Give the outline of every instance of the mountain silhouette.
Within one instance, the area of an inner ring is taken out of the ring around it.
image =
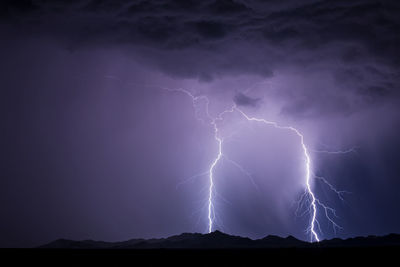
[[[63,239],[59,239],[39,247],[42,248],[54,248],[77,249],[251,249],[274,248],[324,248],[357,247],[400,247],[400,234],[392,234],[384,236],[377,236],[359,237],[344,239],[336,238],[329,240],[324,240],[320,242],[311,243],[299,240],[292,236],[284,238],[278,236],[270,235],[263,238],[254,240],[244,237],[226,234],[219,231],[215,231],[209,234],[191,233],[184,233],[166,238],[150,239],[135,239],[119,242],[109,242],[88,240],[78,241]]]

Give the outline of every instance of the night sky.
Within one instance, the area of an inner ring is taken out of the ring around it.
[[[400,142],[400,1],[348,0],[268,0],[173,0],[82,0],[76,1],[24,0],[0,1],[0,138],[0,247],[26,247],[37,246],[59,238],[116,241],[138,238],[164,237],[185,232],[207,232],[208,171],[218,151],[213,129],[207,120],[205,101],[193,103],[191,98],[177,89],[184,89],[196,96],[208,96],[209,114],[214,117],[234,104],[249,115],[297,128],[302,133],[311,157],[313,175],[324,177],[336,190],[344,190],[342,201],[321,179],[312,177],[311,187],[320,201],[336,210],[337,218],[330,214],[341,228],[336,233],[320,208],[318,216],[322,239],[400,233],[400,164],[399,160]],[[291,132],[245,120],[239,113],[225,114],[218,124],[227,158],[220,161],[215,169],[215,230],[257,239],[271,234],[309,240],[308,225],[311,217],[298,202],[304,191],[304,159],[298,137]],[[241,165],[250,176],[243,173],[228,158]]]

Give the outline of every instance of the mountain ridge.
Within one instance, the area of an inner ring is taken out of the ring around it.
[[[274,235],[269,235],[263,238],[255,239],[227,234],[217,230],[208,234],[194,233],[184,233],[164,238],[157,238],[147,239],[139,238],[116,242],[110,242],[90,240],[84,240],[80,241],[64,239],[58,239],[47,244],[37,247],[40,248],[66,249],[237,249],[288,248],[318,248],[341,247],[400,247],[400,234],[390,234],[383,236],[376,236],[356,237],[344,239],[339,238],[335,238],[312,243],[300,240],[292,236],[282,237]]]

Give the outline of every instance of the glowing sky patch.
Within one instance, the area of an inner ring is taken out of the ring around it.
[[[225,156],[223,152],[223,146],[224,138],[220,136],[218,125],[218,121],[222,121],[225,114],[230,113],[237,112],[249,122],[258,122],[277,129],[290,131],[296,135],[299,139],[304,158],[304,167],[305,175],[303,179],[304,181],[305,195],[302,196],[301,201],[306,201],[307,197],[309,198],[308,208],[307,209],[310,216],[310,222],[306,231],[310,233],[310,241],[320,241],[322,232],[318,219],[318,210],[317,206],[321,207],[326,219],[333,225],[334,229],[341,228],[330,216],[328,212],[332,212],[336,216],[335,210],[332,208],[324,204],[316,197],[316,193],[313,191],[311,183],[312,173],[311,158],[309,154],[309,150],[305,144],[304,137],[298,129],[291,126],[282,126],[275,122],[259,118],[249,116],[244,111],[233,104],[231,108],[223,111],[217,117],[213,118],[210,114],[208,109],[210,101],[207,96],[196,96],[184,89],[163,89],[173,92],[180,92],[185,94],[191,98],[193,105],[196,111],[197,100],[205,100],[205,113],[214,132],[214,137],[218,148],[216,157],[213,160],[207,173],[209,178],[208,198],[207,202],[208,212],[208,232],[211,233],[214,229],[215,212],[214,195],[216,190],[214,182],[215,176],[215,170],[222,158]],[[340,199],[343,200],[342,195],[345,191],[338,191],[327,181],[322,177],[315,176],[329,186],[330,189],[337,194]],[[317,151],[315,152],[338,154],[343,154],[353,152],[355,149],[347,149],[349,150],[329,151]],[[244,174],[249,175],[238,162],[233,162]],[[205,122],[199,118],[196,117],[199,121]]]

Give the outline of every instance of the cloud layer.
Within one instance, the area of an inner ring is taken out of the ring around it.
[[[398,1],[301,1],[255,1],[212,0],[202,1],[98,1],[28,1],[2,1],[1,18],[13,29],[12,34],[51,36],[73,51],[92,47],[125,46],[130,55],[146,65],[178,78],[195,78],[205,82],[228,76],[254,75],[263,78],[270,78],[282,73],[294,71],[304,76],[314,72],[326,73],[334,80],[322,85],[326,89],[316,88],[310,83],[295,88],[303,97],[291,101],[283,110],[283,114],[299,114],[326,113],[323,108],[313,104],[326,102],[322,97],[316,99],[317,92],[323,90],[339,92],[335,100],[340,108],[336,112],[347,114],[359,109],[367,108],[371,105],[380,104],[398,97],[400,55],[398,51],[400,44],[400,20],[397,15],[400,9]],[[308,107],[317,111],[303,110]]]

